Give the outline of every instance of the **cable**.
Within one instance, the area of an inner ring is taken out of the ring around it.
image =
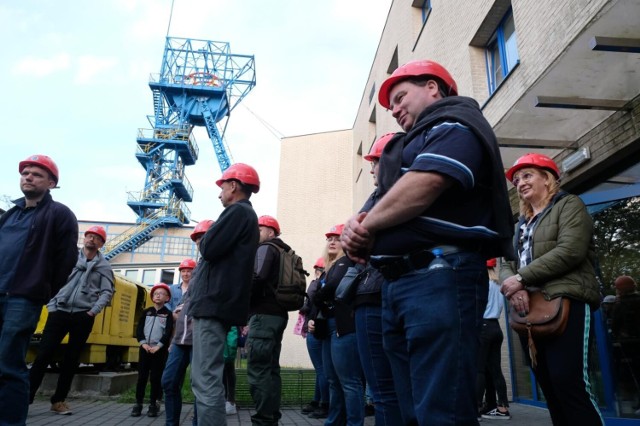
[[[170,30],[170,27],[172,19],[173,10],[174,6],[174,1],[176,0],[172,0],[171,4],[170,15],[168,23],[166,37],[168,38]]]
[[[244,104],[241,104],[244,108],[252,114],[270,133],[280,140],[285,137],[284,136],[284,135],[271,125],[256,114]]]

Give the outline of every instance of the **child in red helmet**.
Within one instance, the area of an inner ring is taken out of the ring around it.
[[[150,403],[147,415],[151,417],[157,417],[159,412],[158,398],[161,394],[161,379],[168,353],[168,349],[173,330],[173,321],[172,312],[164,305],[171,299],[170,287],[163,283],[158,283],[152,287],[150,297],[154,305],[144,310],[138,322],[137,332],[136,336],[140,344],[138,370],[138,378],[136,388],[136,402],[131,413],[131,417],[139,417],[141,414],[146,385],[149,378],[151,386],[150,395]]]

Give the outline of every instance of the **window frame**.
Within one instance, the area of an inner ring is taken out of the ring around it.
[[[517,34],[512,8],[509,8],[501,20],[485,47],[485,60],[487,79],[487,85],[490,95],[493,95],[504,82],[514,69],[516,69],[520,62],[517,46]],[[507,44],[505,38],[505,27],[510,18],[513,25],[513,37],[515,37],[516,49],[515,48],[516,57],[510,68],[509,66],[507,51]],[[496,68],[494,58],[495,51],[498,53],[500,68]],[[500,72],[501,80],[497,83],[496,72]]]

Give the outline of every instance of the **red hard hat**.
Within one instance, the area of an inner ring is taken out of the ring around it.
[[[43,168],[49,172],[52,176],[57,185],[59,178],[59,173],[58,168],[54,161],[49,157],[45,155],[33,155],[22,161],[19,164],[19,173],[22,173],[23,169],[28,166],[37,166]]]
[[[620,276],[616,278],[614,284],[615,288],[623,292],[634,292],[637,286],[635,282],[632,277],[628,276]]]
[[[486,263],[487,268],[495,268],[497,264],[497,262],[496,258],[492,258],[487,260]]]
[[[193,231],[190,236],[193,242],[194,241],[195,242],[197,238],[207,232],[210,227],[216,222],[212,220],[201,220],[195,227]]]
[[[156,283],[152,288],[150,294],[151,298],[153,298],[154,292],[158,289],[162,288],[162,289],[166,290],[169,296],[169,301],[171,298],[171,293],[170,288],[167,284],[163,283]]]
[[[509,181],[513,181],[513,177],[514,173],[523,168],[532,167],[545,169],[553,173],[557,180],[558,178],[559,180],[560,172],[555,162],[549,157],[545,155],[536,153],[529,153],[517,159],[513,166],[506,172],[506,176]]]
[[[104,243],[107,239],[107,235],[105,230],[102,226],[94,225],[87,229],[84,234],[85,236],[89,233],[91,233],[100,236]]]
[[[379,160],[382,154],[382,152],[387,143],[391,140],[396,133],[387,133],[379,138],[372,146],[370,150],[369,154],[364,156],[364,159],[371,162],[375,160]]]
[[[324,259],[323,257],[319,257],[315,263],[313,267],[316,269],[324,268]]]
[[[271,216],[265,215],[258,217],[258,225],[261,226],[265,226],[270,227],[275,230],[276,235],[280,235],[280,228],[279,224],[276,219]]]
[[[246,185],[251,186],[251,192],[256,193],[259,191],[260,185],[259,177],[255,169],[247,164],[239,163],[235,163],[224,171],[221,178],[215,182],[220,187],[223,182],[234,179],[237,180]]]
[[[194,269],[196,266],[196,262],[192,259],[188,258],[190,259],[185,259],[180,263],[179,267],[179,271],[183,270],[184,269]]]
[[[340,236],[344,228],[344,226],[343,224],[339,224],[334,226],[324,235],[327,237],[327,238],[331,236]]]
[[[437,77],[443,82],[448,89],[447,95],[458,95],[456,82],[450,74],[442,65],[430,60],[418,60],[416,61],[411,61],[401,66],[394,71],[391,76],[384,81],[380,88],[378,96],[378,100],[381,105],[386,108],[390,108],[390,92],[393,86],[397,83],[408,78],[426,75]]]

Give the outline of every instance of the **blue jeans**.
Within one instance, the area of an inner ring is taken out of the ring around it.
[[[30,339],[36,327],[42,308],[42,304],[32,302],[28,299],[16,296],[2,295],[0,299],[0,425],[24,425],[27,417],[29,401],[29,373],[25,361]]]
[[[370,389],[375,407],[375,422],[377,426],[391,426],[403,424],[398,400],[394,386],[393,377],[389,361],[383,349],[382,324],[382,307],[368,304],[359,306],[355,310],[357,344],[361,363],[368,387]]]
[[[166,426],[179,426],[182,407],[182,396],[181,392],[185,377],[187,368],[191,362],[192,346],[188,345],[180,345],[172,344],[161,380],[163,390],[165,397],[165,404]],[[197,425],[197,418],[196,409],[194,403],[194,411],[193,426]]]
[[[345,424],[349,426],[362,426],[364,422],[364,391],[363,376],[357,349],[356,334],[352,333],[342,336],[337,336],[335,318],[328,319],[329,337],[323,340],[323,360],[324,368],[329,384],[330,391],[329,414],[325,422],[325,426],[336,426]]]
[[[427,425],[477,425],[477,412],[475,394],[479,332],[488,296],[488,279],[484,257],[477,253],[462,252],[445,256],[449,266],[431,270],[424,268],[409,273],[392,282],[385,281],[383,285],[383,344],[391,365],[398,399],[405,424]]]
[[[329,403],[329,385],[326,377],[324,371],[322,357],[322,340],[316,339],[312,333],[308,333],[306,337],[306,343],[308,352],[312,363],[314,367],[316,376],[314,400],[320,403]]]

